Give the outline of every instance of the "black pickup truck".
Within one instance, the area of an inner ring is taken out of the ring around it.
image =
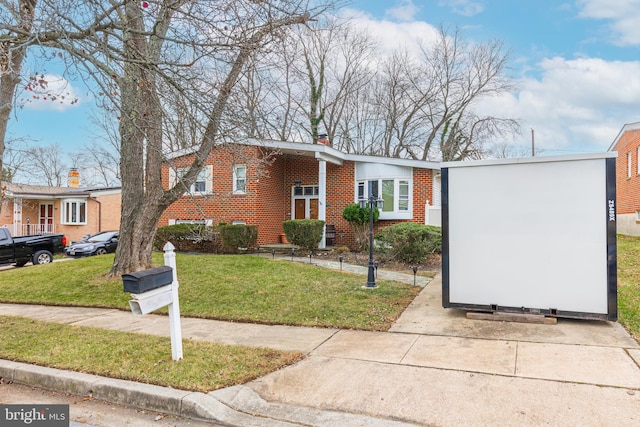
[[[34,264],[44,264],[52,262],[54,253],[62,253],[66,244],[66,237],[61,234],[52,235],[46,234],[40,235],[26,236],[13,238],[7,228],[0,228],[0,265],[9,264],[14,264],[20,268],[30,261]]]

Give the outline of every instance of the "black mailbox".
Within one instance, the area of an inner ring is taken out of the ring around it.
[[[167,265],[122,275],[124,290],[126,292],[137,294],[143,293],[173,283],[173,269]]]

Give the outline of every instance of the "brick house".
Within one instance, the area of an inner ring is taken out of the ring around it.
[[[640,236],[640,122],[624,125],[608,150],[618,152],[616,163],[617,220],[617,232],[623,234]]]
[[[341,216],[346,205],[368,196],[368,182],[373,181],[373,192],[385,200],[376,228],[404,221],[440,225],[440,213],[439,164],[434,162],[350,154],[339,151],[326,144],[313,144],[272,141],[249,140],[242,143],[212,149],[196,182],[183,197],[168,207],[159,221],[159,226],[181,223],[201,223],[212,225],[220,223],[244,223],[258,226],[258,245],[281,243],[283,231],[282,222],[291,219],[318,218],[335,227],[335,245],[349,245],[353,243],[353,236],[349,225]],[[194,159],[193,150],[182,150],[168,155],[162,171],[163,186],[167,189]],[[319,247],[326,247],[324,237]]]
[[[18,236],[38,234],[64,234],[71,241],[80,240],[85,234],[94,234],[100,231],[118,230],[120,225],[121,192],[120,187],[107,188],[82,188],[74,186],[64,187],[55,187],[9,183],[0,183],[3,192],[2,203],[2,209],[0,213],[0,227],[5,227],[9,229],[13,236]]]

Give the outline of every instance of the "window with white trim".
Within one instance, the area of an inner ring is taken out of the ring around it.
[[[640,174],[640,146],[638,146],[637,151],[637,174]]]
[[[319,187],[317,186],[297,186],[299,187],[294,187],[294,196],[317,196],[319,193]]]
[[[627,155],[627,176],[629,179],[632,175],[632,152],[628,152]]]
[[[358,199],[369,199],[369,183],[371,183],[371,190],[373,197],[380,198],[385,202],[380,212],[380,219],[411,219],[412,215],[411,208],[411,183],[409,179],[403,179],[396,178],[392,179],[383,179],[360,181],[357,184],[357,191]]]
[[[61,201],[62,211],[62,223],[69,225],[83,225],[87,223],[87,203],[86,199],[64,199]]]
[[[206,165],[199,173],[194,183],[189,188],[187,192],[192,195],[199,195],[212,194],[213,190],[213,165]],[[178,168],[174,169],[172,168],[169,172],[169,179],[171,187],[175,186],[177,180],[182,178],[187,172],[189,168]]]
[[[242,194],[246,193],[246,165],[233,165],[233,194]]]

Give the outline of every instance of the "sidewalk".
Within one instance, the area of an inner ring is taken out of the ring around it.
[[[295,426],[496,425],[638,425],[640,421],[640,347],[618,323],[559,319],[557,326],[466,319],[464,311],[441,308],[441,283],[439,277],[431,281],[418,277],[423,290],[387,333],[232,323],[182,318],[183,338],[302,351],[310,355],[305,360],[247,384],[205,394],[188,392],[4,361],[0,361],[0,376],[15,381],[83,394],[90,392],[97,398],[240,426]],[[168,317],[156,315],[133,317],[130,313],[116,310],[0,304],[0,314],[24,316],[43,320],[153,334],[169,335]],[[413,276],[378,270],[379,278],[394,278],[413,283]],[[338,263],[313,259],[312,263],[338,269]],[[366,268],[343,265],[343,269],[366,274]]]

